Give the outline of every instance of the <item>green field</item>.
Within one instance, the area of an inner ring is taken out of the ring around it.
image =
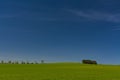
[[[55,64],[1,64],[0,67],[0,80],[120,80],[120,66],[104,65],[88,65],[76,63],[57,63]]]

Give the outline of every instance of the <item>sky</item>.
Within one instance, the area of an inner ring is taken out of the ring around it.
[[[88,59],[95,60],[99,63],[102,64],[120,64],[120,4],[119,6],[120,2],[119,0],[0,0],[0,60],[14,60],[37,61],[44,60],[47,62],[79,62],[84,59]]]

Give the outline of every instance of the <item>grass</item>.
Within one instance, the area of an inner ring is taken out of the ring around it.
[[[0,80],[120,80],[120,66],[104,65],[85,65],[77,63],[57,63],[53,64],[0,64]]]

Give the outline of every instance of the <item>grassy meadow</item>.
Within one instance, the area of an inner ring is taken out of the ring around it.
[[[120,66],[104,65],[88,65],[76,63],[56,63],[52,64],[0,64],[0,80],[120,80]]]

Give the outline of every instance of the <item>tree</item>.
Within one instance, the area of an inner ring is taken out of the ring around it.
[[[97,64],[97,61],[92,61],[92,64]]]
[[[25,64],[24,60],[23,62],[22,60],[21,64]]]
[[[41,63],[44,63],[44,60],[41,60]]]
[[[11,64],[12,62],[13,61],[8,61],[8,64]]]
[[[30,64],[29,60],[28,62],[27,60],[26,64]]]
[[[82,63],[85,64],[97,64],[97,61],[91,60],[82,60]]]
[[[1,64],[4,64],[4,61],[2,59]]]
[[[33,63],[38,64],[38,62],[36,61]]]

